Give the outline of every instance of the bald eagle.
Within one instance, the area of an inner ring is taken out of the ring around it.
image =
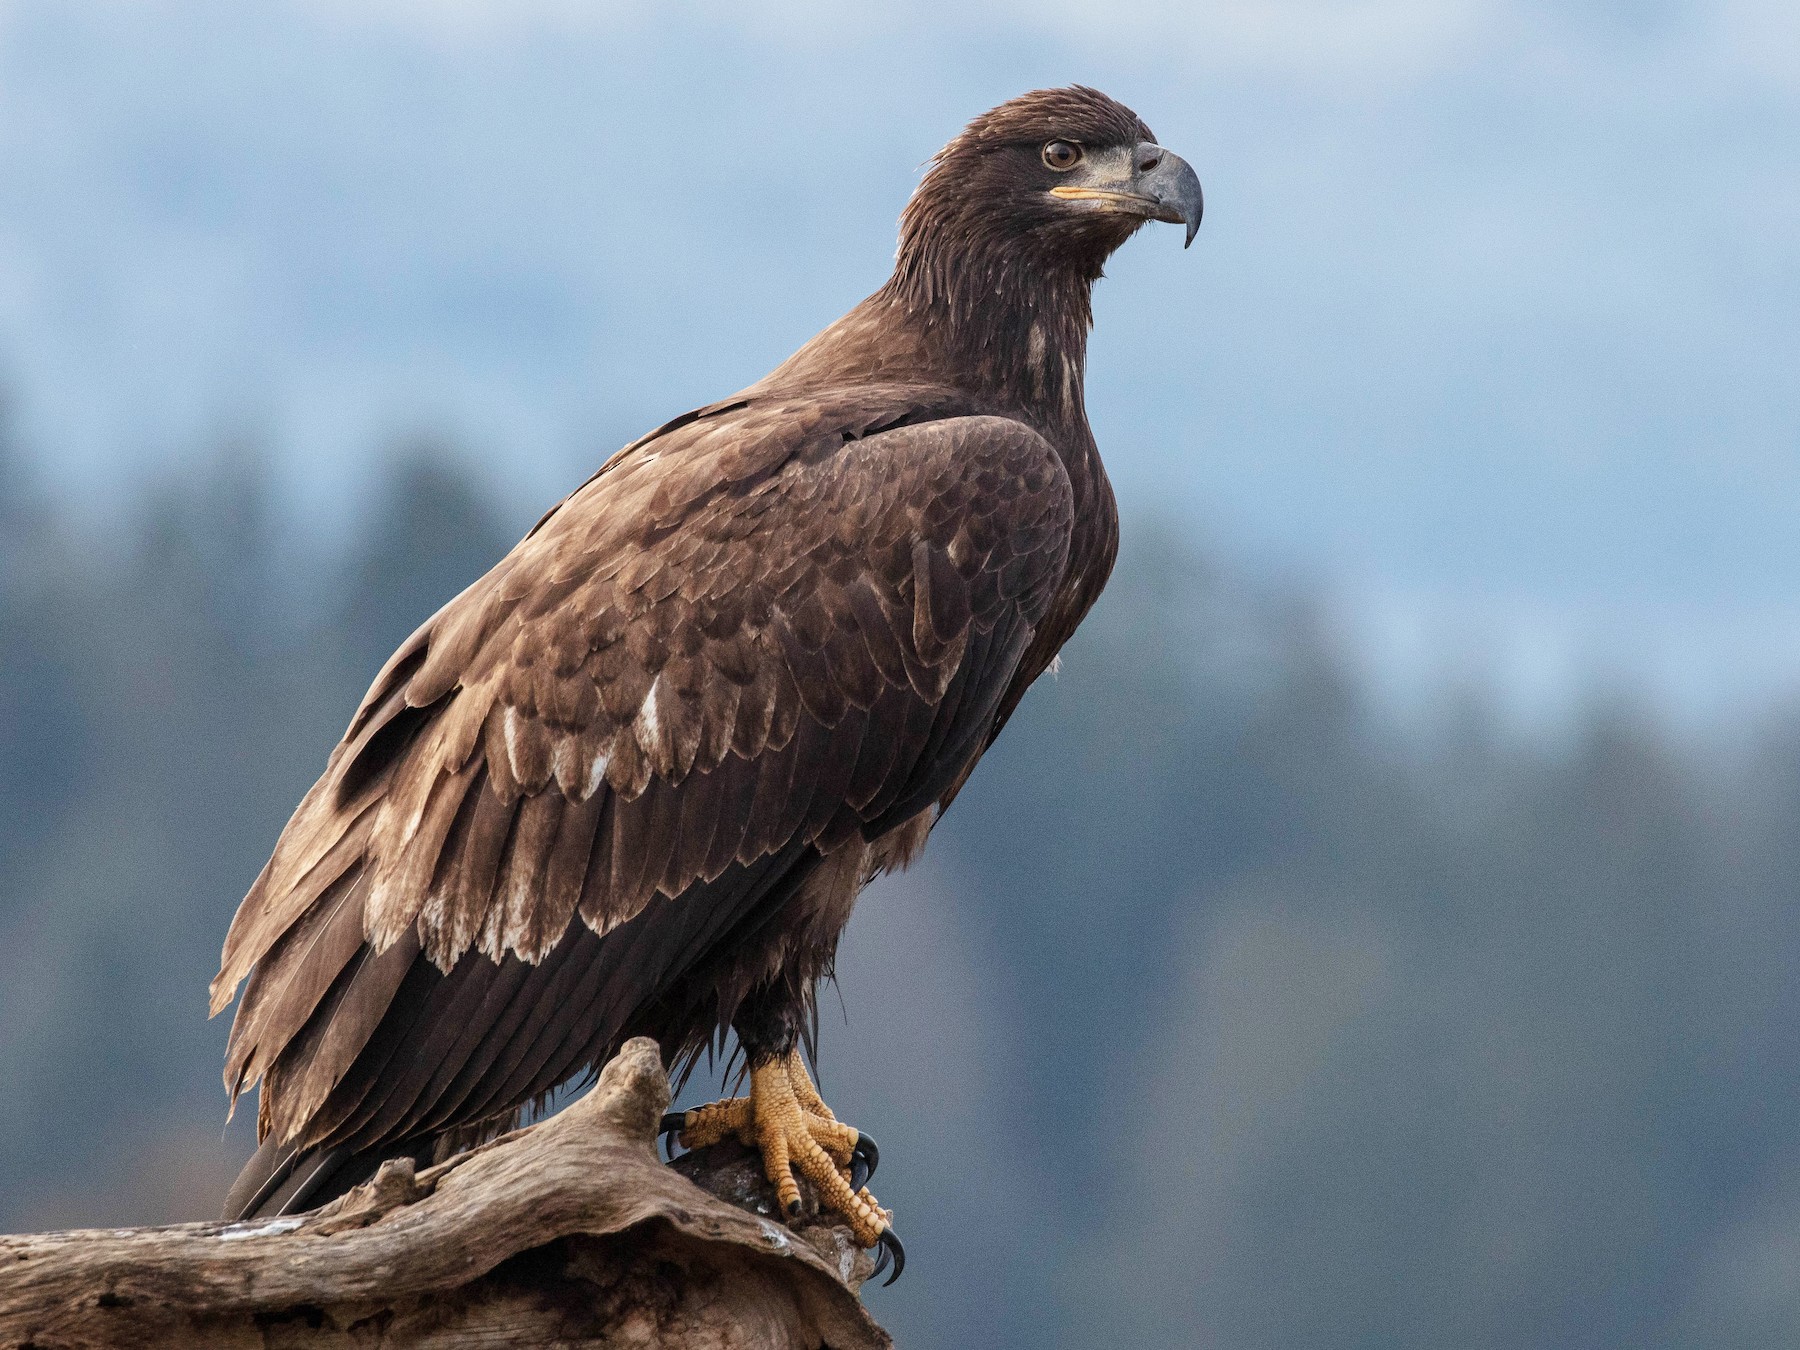
[[[1083,385],[1091,290],[1107,257],[1149,219],[1183,223],[1190,244],[1203,210],[1196,174],[1123,105],[1077,86],[1023,95],[977,118],[934,158],[902,216],[897,264],[887,283],[752,387],[674,418],[623,449],[542,519],[500,563],[418,628],[380,670],[321,777],[300,803],[234,918],[211,991],[215,1015],[242,987],[224,1073],[232,1099],[259,1082],[258,1148],[229,1194],[227,1218],[299,1211],[345,1192],[390,1157],[439,1158],[492,1135],[639,1034],[654,1037],[674,1070],[734,1031],[748,1069],[750,1093],[671,1120],[690,1147],[735,1133],[759,1147],[783,1205],[797,1206],[796,1168],[864,1243],[903,1258],[890,1217],[864,1186],[875,1150],[819,1100],[801,1057],[817,988],[862,886],[914,856],[985,750],[1100,594],[1117,551],[1117,509],[1085,415]]]

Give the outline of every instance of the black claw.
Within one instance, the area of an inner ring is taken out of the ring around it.
[[[893,1272],[883,1284],[883,1288],[889,1286],[899,1279],[905,1267],[906,1257],[903,1244],[890,1227],[885,1227],[878,1238],[878,1253],[875,1265],[870,1275],[871,1279],[879,1277],[892,1259]]]
[[[685,1128],[685,1112],[670,1112],[663,1115],[657,1131],[658,1138],[667,1145],[668,1157],[673,1158],[676,1144],[675,1135]]]
[[[874,1139],[866,1134],[859,1134],[858,1139],[852,1150],[850,1165],[852,1191],[860,1191],[877,1170],[880,1159],[880,1150]]]
[[[787,1204],[786,1211],[790,1217],[799,1215],[802,1209],[802,1203],[799,1199],[795,1199]]]

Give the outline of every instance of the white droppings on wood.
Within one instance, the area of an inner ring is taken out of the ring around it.
[[[276,1219],[253,1227],[240,1224],[229,1227],[217,1235],[220,1241],[232,1241],[284,1234],[298,1229],[304,1221],[302,1216]]]

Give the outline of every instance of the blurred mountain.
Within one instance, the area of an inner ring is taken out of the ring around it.
[[[913,872],[873,887],[848,931],[840,965],[843,1025],[827,991],[822,1076],[835,1106],[883,1139],[882,1198],[897,1207],[913,1259],[906,1280],[870,1300],[905,1345],[1762,1346],[1800,1337],[1800,1293],[1788,1258],[1800,1236],[1800,718],[1745,728],[1735,757],[1690,749],[1629,707],[1599,705],[1562,741],[1509,739],[1477,696],[1448,697],[1431,727],[1391,725],[1339,655],[1311,598],[1202,554],[1166,528],[1137,523],[1108,597],[1018,715]],[[243,1120],[221,1137],[223,1024],[205,1020],[205,990],[229,916],[376,668],[396,643],[499,556],[519,527],[430,443],[397,448],[352,540],[338,550],[285,533],[262,454],[240,444],[145,492],[117,537],[93,538],[66,518],[0,443],[0,1183],[0,1227],[139,1222],[207,1215],[251,1143]]]

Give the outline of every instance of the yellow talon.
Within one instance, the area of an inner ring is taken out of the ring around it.
[[[710,1103],[686,1112],[680,1136],[681,1145],[690,1149],[706,1147],[733,1135],[761,1152],[767,1177],[775,1187],[783,1214],[798,1213],[802,1201],[795,1173],[808,1178],[818,1193],[821,1206],[846,1218],[859,1245],[872,1248],[891,1225],[891,1213],[881,1208],[866,1187],[852,1191],[850,1167],[860,1136],[857,1130],[838,1121],[819,1095],[797,1049],[784,1058],[769,1060],[751,1067],[749,1096]]]

